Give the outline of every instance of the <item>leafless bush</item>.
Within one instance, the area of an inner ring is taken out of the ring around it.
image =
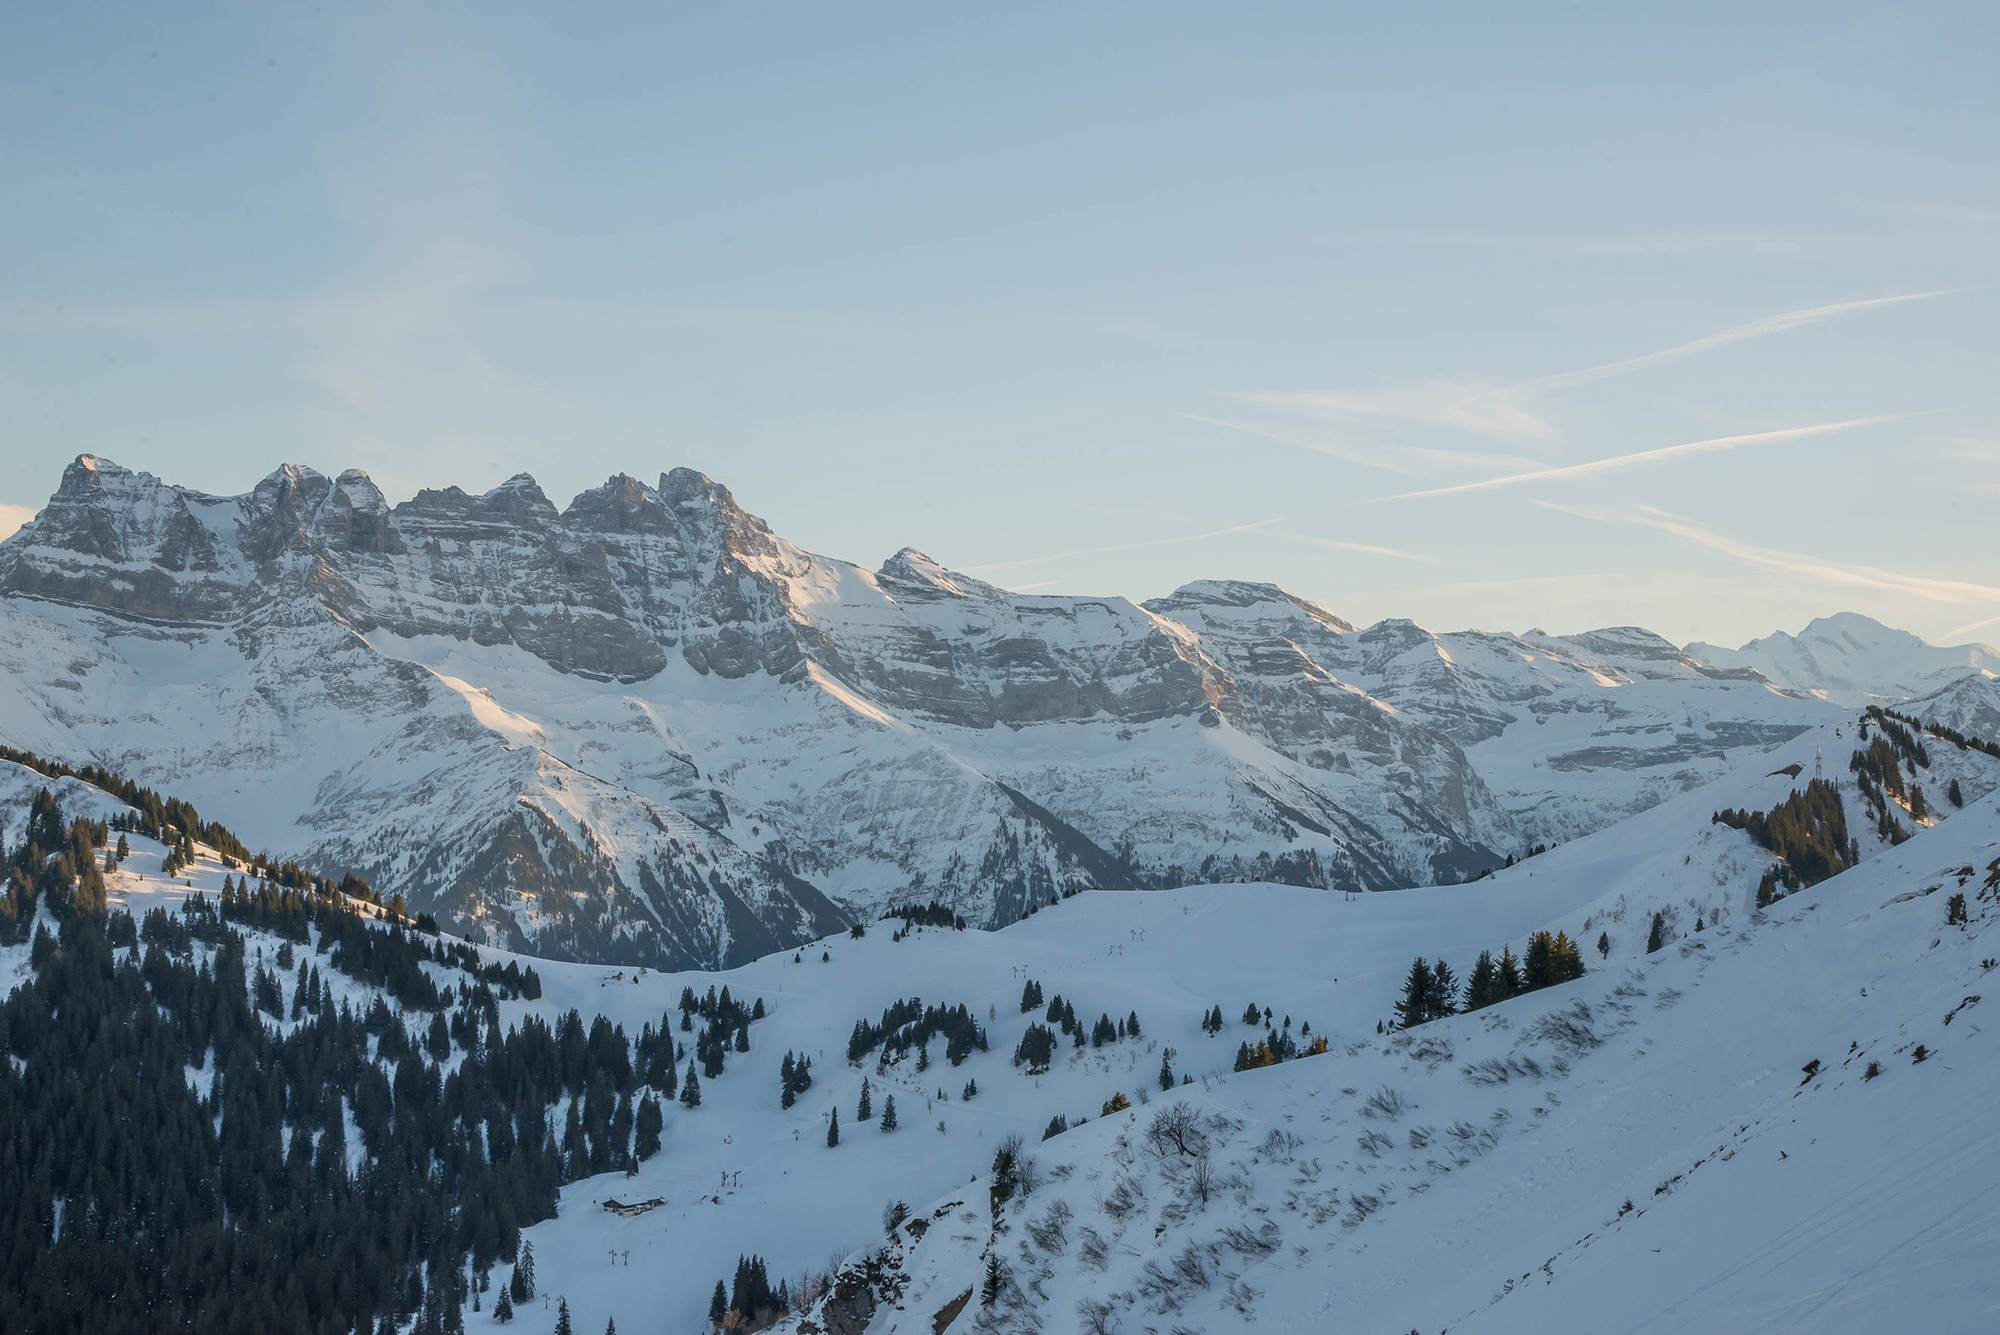
[[[1301,1138],[1281,1128],[1274,1127],[1259,1147],[1259,1152],[1274,1162],[1289,1162],[1303,1143]]]
[[[1549,1042],[1569,1055],[1580,1055],[1601,1045],[1604,1041],[1595,1031],[1592,1024],[1594,1018],[1589,1007],[1580,1000],[1564,1010],[1546,1014],[1538,1020],[1532,1032],[1534,1037]]]
[[[1197,1111],[1185,1102],[1178,1102],[1156,1113],[1148,1124],[1145,1134],[1147,1148],[1155,1157],[1163,1159],[1171,1155],[1192,1159],[1207,1149],[1207,1138],[1201,1130]]]
[[[1207,1260],[1202,1251],[1191,1242],[1172,1260],[1172,1271],[1180,1281],[1194,1288],[1207,1288],[1212,1282]]]
[[[1180,1311],[1186,1300],[1180,1295],[1181,1283],[1175,1275],[1161,1268],[1157,1261],[1148,1260],[1142,1269],[1135,1287],[1137,1295],[1147,1300],[1158,1314]]]
[[[1532,1056],[1510,1056],[1503,1058],[1486,1058],[1462,1068],[1462,1073],[1472,1084],[1488,1086],[1504,1084],[1516,1077],[1529,1078],[1541,1078],[1545,1071]]]
[[[1052,1254],[1060,1254],[1066,1246],[1066,1225],[1071,1217],[1070,1207],[1062,1200],[1053,1201],[1040,1222],[1028,1222],[1025,1227],[1030,1237],[1039,1248]]]
[[[1394,1142],[1386,1134],[1370,1129],[1357,1139],[1358,1148],[1372,1157],[1379,1158],[1383,1150],[1393,1148]]]
[[[1221,1232],[1223,1243],[1238,1254],[1253,1258],[1265,1257],[1276,1251],[1280,1242],[1280,1232],[1276,1223],[1266,1220],[1258,1232],[1254,1234],[1241,1225],[1231,1225]]]
[[[1105,1268],[1108,1255],[1108,1241],[1094,1230],[1084,1226],[1080,1231],[1079,1262],[1099,1271]]]
[[[1130,1177],[1120,1177],[1109,1195],[1100,1202],[1100,1211],[1115,1221],[1121,1221],[1141,1204],[1144,1195]]]
[[[1118,1326],[1112,1305],[1106,1301],[1091,1299],[1082,1299],[1075,1305],[1083,1335],[1112,1335]]]
[[[1397,1120],[1410,1106],[1404,1095],[1394,1088],[1383,1085],[1364,1102],[1362,1111],[1365,1116],[1378,1117],[1392,1121]]]
[[[1370,1215],[1381,1208],[1383,1201],[1379,1194],[1367,1193],[1350,1193],[1348,1215],[1343,1222],[1349,1228],[1356,1227]]]
[[[1189,1195],[1205,1206],[1218,1186],[1209,1154],[1203,1151],[1187,1164],[1185,1182]]]

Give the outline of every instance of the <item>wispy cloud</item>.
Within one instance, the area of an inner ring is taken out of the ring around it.
[[[1543,466],[1540,460],[1519,455],[1417,447],[1349,437],[1319,438],[1294,428],[1182,413],[1188,419],[1256,436],[1346,461],[1408,475],[1419,475],[1433,471],[1437,466],[1531,469]]]
[[[1859,418],[1822,424],[1714,438],[1637,452],[1566,466],[1548,467],[1462,484],[1402,493],[1384,499],[1395,500],[1439,496],[1497,488],[1538,481],[1584,476],[1656,463],[1679,457],[1732,450],[1748,446],[1771,444],[1874,425],[1910,416],[1906,414]]]
[[[1597,522],[1649,528],[1671,534],[1742,563],[1842,587],[1876,590],[1947,604],[2000,604],[2000,587],[1968,581],[1941,579],[1907,574],[1871,566],[1839,562],[1802,553],[1744,543],[1719,534],[1696,521],[1648,505],[1628,511],[1610,511],[1568,506],[1537,500],[1533,505]]]
[[[1438,558],[1413,551],[1346,540],[1334,539],[1280,530],[1272,530],[1270,536],[1286,541],[1313,546],[1354,552],[1434,565],[1443,564]]]
[[[2000,625],[2000,616],[1994,616],[1970,623],[1945,633],[1943,638],[1949,640],[1991,626]]]
[[[1856,312],[1961,293],[1970,288],[1958,287],[1818,306],[1759,319],[1650,354],[1524,382],[1522,388],[1530,390],[1556,389],[1603,380],[1675,362],[1740,342],[1808,326]]]
[[[1395,420],[1444,427],[1505,440],[1554,438],[1555,428],[1535,406],[1539,397],[1554,391],[1644,371],[1740,343],[1869,310],[1941,297],[1970,290],[1960,287],[1823,305],[1769,316],[1644,355],[1527,380],[1464,377],[1430,379],[1397,386],[1297,392],[1240,392],[1231,396],[1273,411],[1337,420]]]
[[[1189,535],[1108,545],[1055,553],[1013,561],[963,567],[967,573],[1016,569],[1075,557],[1199,542],[1234,534],[1263,529],[1283,521],[1284,515]]]

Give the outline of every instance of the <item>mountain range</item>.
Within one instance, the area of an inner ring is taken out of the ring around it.
[[[279,853],[360,875],[471,938],[554,957],[689,968],[736,964],[912,901],[942,900],[976,925],[999,926],[1071,892],[1253,879],[1358,891],[1469,880],[1538,845],[1564,842],[1657,804],[1868,700],[1921,698],[1926,718],[1995,734],[1994,650],[1940,649],[1850,614],[1727,652],[1624,626],[1575,635],[1433,632],[1404,619],[1362,627],[1271,584],[1201,580],[1153,601],[1010,593],[904,548],[873,570],[791,545],[700,472],[675,468],[651,484],[620,474],[558,509],[525,474],[478,495],[447,487],[392,505],[364,474],[283,467],[240,496],[212,496],[83,455],[36,518],[0,545],[0,741],[69,762],[95,762],[181,794]]]

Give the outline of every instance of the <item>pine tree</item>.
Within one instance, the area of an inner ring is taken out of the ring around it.
[[[607,1320],[607,1325],[605,1335],[616,1335],[615,1318],[611,1318]]]
[[[830,1148],[837,1147],[839,1143],[839,1133],[838,1112],[836,1107],[830,1110],[826,1141],[826,1145]]]
[[[680,1098],[681,1103],[691,1109],[699,1107],[701,1102],[700,1086],[693,1059],[690,1059],[689,1065],[682,1083]]]
[[[493,1308],[493,1317],[496,1322],[504,1324],[513,1319],[514,1309],[508,1290],[502,1286]]]
[[[514,1294],[516,1302],[531,1300],[537,1293],[534,1257],[531,1243],[523,1241],[521,1245],[515,1274],[521,1286]]]
[[[1477,958],[1466,985],[1464,996],[1464,1010],[1469,1011],[1480,1009],[1501,999],[1497,993],[1497,971],[1490,951],[1482,951]]]
[[[981,1289],[981,1302],[983,1306],[992,1306],[998,1298],[1005,1285],[1005,1273],[1003,1265],[996,1252],[988,1257]]]
[[[1260,1010],[1253,1002],[1247,1006],[1242,1019],[1243,1024],[1254,1026],[1260,1022],[1261,1016]]]
[[[720,1328],[728,1314],[728,1295],[725,1281],[718,1280],[709,1307],[709,1321],[715,1328]]]
[[[1407,1029],[1423,1023],[1430,1013],[1429,995],[1432,978],[1431,970],[1422,957],[1416,957],[1406,980],[1403,997],[1394,1007],[1401,1027]]]
[[[894,1132],[897,1128],[897,1118],[893,1093],[886,1098],[882,1115],[880,1121],[880,1129],[884,1132]]]
[[[1601,959],[1608,959],[1610,944],[1608,937],[1608,932],[1601,931],[1597,947]]]
[[[1664,917],[1663,912],[1656,912],[1653,917],[1647,945],[1647,952],[1651,953],[1660,950],[1666,942]]]
[[[870,1087],[869,1080],[865,1077],[860,1093],[856,1115],[856,1120],[863,1123],[873,1117],[871,1106]]]
[[[1511,946],[1503,946],[1503,952],[1498,965],[1496,976],[1496,1000],[1504,1000],[1521,994],[1524,989],[1518,962],[1511,952]]]
[[[1161,1090],[1166,1091],[1172,1089],[1176,1082],[1170,1063],[1175,1050],[1169,1047],[1163,1050],[1162,1061],[1158,1079]]]
[[[1135,1039],[1141,1037],[1140,1023],[1135,1009],[1126,1018],[1126,1033],[1128,1037]]]
[[[1553,959],[1554,937],[1544,929],[1532,934],[1524,959],[1524,980],[1527,990],[1535,990],[1549,986],[1556,981]]]
[[[573,1335],[573,1329],[572,1322],[565,1298],[559,1298],[557,1319],[554,1330],[554,1335]]]
[[[969,1101],[978,1094],[976,1079],[969,1079],[962,1090],[961,1101]]]
[[[1427,1008],[1426,1019],[1442,1018],[1456,1013],[1458,991],[1456,978],[1446,961],[1441,958],[1434,963],[1429,993],[1426,999]]]
[[[659,1152],[663,1125],[662,1109],[656,1097],[648,1095],[640,1103],[635,1120],[635,1156],[638,1161],[644,1162]]]
[[[1965,805],[1958,778],[1953,778],[1948,786],[1946,794],[1948,799],[1955,808],[1961,808]],[[120,837],[119,854],[121,861],[125,856],[125,842],[123,836]]]

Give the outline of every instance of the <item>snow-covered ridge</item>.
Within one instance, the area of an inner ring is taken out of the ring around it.
[[[1698,642],[1686,646],[1687,655],[1717,667],[1754,670],[1782,687],[1851,707],[1889,703],[1929,695],[1970,677],[1990,679],[2000,671],[2000,650],[1978,643],[1948,647],[1932,646],[1918,637],[1852,612],[1812,620],[1797,636],[1780,631],[1733,649]]]
[[[1715,668],[1633,627],[1566,636],[1432,632],[1405,620],[1360,628],[1270,584],[1205,580],[1153,602],[1011,593],[905,548],[876,570],[802,551],[739,506],[727,488],[684,468],[647,483],[621,474],[558,509],[525,474],[478,495],[446,487],[391,506],[365,474],[284,466],[239,497],[209,497],[87,455],[70,466],[46,509],[0,546],[0,740],[61,759],[98,762],[190,798],[254,840],[334,871],[352,870],[475,937],[564,956],[668,965],[738,962],[910,899],[944,898],[977,924],[1005,923],[1067,891],[1251,878],[1364,889],[1454,881],[1640,811],[1838,714],[1832,704],[1775,689],[1752,670]]]

